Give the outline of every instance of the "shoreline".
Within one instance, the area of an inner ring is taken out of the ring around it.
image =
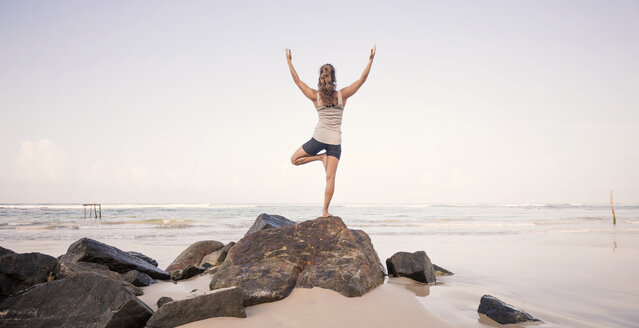
[[[261,320],[286,327],[295,327],[295,321],[286,316],[298,317],[297,325],[305,324],[315,316],[333,316],[335,311],[349,311],[350,306],[362,316],[367,303],[378,311],[367,315],[375,319],[369,325],[375,327],[376,320],[381,322],[385,316],[420,315],[441,326],[467,327],[484,327],[491,322],[476,313],[480,297],[485,294],[491,294],[543,320],[543,327],[575,326],[586,327],[626,327],[639,320],[639,285],[634,281],[639,272],[639,263],[635,260],[639,254],[639,242],[633,226],[622,222],[608,232],[565,232],[522,234],[462,235],[413,235],[397,234],[389,235],[371,234],[372,243],[382,262],[395,252],[425,250],[434,263],[455,272],[455,276],[436,278],[442,283],[426,288],[414,283],[405,284],[395,278],[386,278],[385,283],[362,297],[336,308],[330,306],[341,302],[318,288],[307,290],[295,289],[290,296],[280,301],[247,307],[248,319],[225,318],[234,325],[258,326]],[[85,235],[126,251],[138,251],[157,260],[160,268],[165,269],[176,256],[193,242],[202,239],[199,235],[164,242],[146,239],[104,239],[93,236],[89,229]],[[39,252],[56,257],[65,253],[72,241],[64,240],[25,240],[1,241],[0,245],[19,253]],[[146,295],[139,297],[152,307],[156,307],[150,295],[156,288],[158,294],[175,292],[179,295],[186,295],[195,288],[202,292],[208,291],[208,276],[204,276],[202,286],[188,289],[192,283],[189,279],[176,284],[163,282],[144,288]],[[389,314],[384,309],[394,302],[404,304],[406,309],[416,309],[414,305],[419,305],[420,311],[409,314],[400,311]],[[375,295],[396,295],[397,299],[378,300]],[[197,327],[218,326],[220,322],[218,318],[203,326],[186,326]],[[316,299],[317,303],[300,306],[310,299]],[[210,236],[225,243],[231,241]],[[297,309],[290,313],[287,307]],[[238,231],[245,231],[244,227],[238,227]],[[324,321],[328,325],[336,322]],[[338,294],[339,298],[349,299]]]

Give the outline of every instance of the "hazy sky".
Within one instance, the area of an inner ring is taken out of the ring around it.
[[[612,188],[617,202],[639,202],[639,1],[416,1],[412,2],[188,1],[0,1],[0,202],[100,202],[321,203],[325,176],[320,162],[298,167],[289,164],[292,152],[310,138],[318,117],[313,107],[292,82],[284,56],[284,46],[292,49],[293,61],[303,81],[315,88],[320,65],[329,62],[336,66],[339,88],[358,78],[366,64],[371,46],[377,44],[378,52],[368,81],[346,105],[343,124],[343,152],[337,173],[335,203],[531,202],[606,202]]]

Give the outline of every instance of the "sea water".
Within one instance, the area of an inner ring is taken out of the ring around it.
[[[102,204],[101,218],[94,218],[93,211],[88,210],[87,218],[81,204],[0,204],[0,242],[4,245],[13,241],[38,240],[65,240],[72,241],[88,236],[97,239],[130,239],[155,241],[216,239],[222,241],[239,240],[260,213],[278,214],[297,222],[316,218],[320,212],[320,206],[307,204]],[[612,214],[610,204],[387,204],[346,204],[331,206],[331,213],[340,216],[350,228],[365,230],[370,235],[493,235],[566,233],[575,234],[593,232],[639,234],[639,204],[616,204],[617,226],[612,225]]]

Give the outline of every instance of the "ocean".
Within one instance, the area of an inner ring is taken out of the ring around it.
[[[102,218],[85,218],[82,204],[0,204],[0,243],[5,244],[15,241],[36,240],[64,240],[73,241],[86,236],[98,239],[125,239],[170,241],[212,239],[223,241],[235,241],[241,238],[259,214],[264,213],[281,215],[296,222],[316,218],[320,212],[320,205],[298,204],[102,204]],[[598,232],[603,234],[616,233],[639,234],[639,204],[619,204],[615,206],[618,225],[612,225],[612,214],[609,204],[368,204],[332,205],[331,212],[335,215],[340,216],[349,227],[366,231],[370,235],[487,235],[568,233],[573,234]]]

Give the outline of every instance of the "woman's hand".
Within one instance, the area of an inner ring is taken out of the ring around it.
[[[292,59],[291,50],[287,48],[285,48],[285,52],[287,60],[287,61],[291,61]]]
[[[373,60],[376,52],[376,46],[375,44],[372,50],[371,48],[370,60]],[[289,54],[290,56],[290,52],[289,50]]]

